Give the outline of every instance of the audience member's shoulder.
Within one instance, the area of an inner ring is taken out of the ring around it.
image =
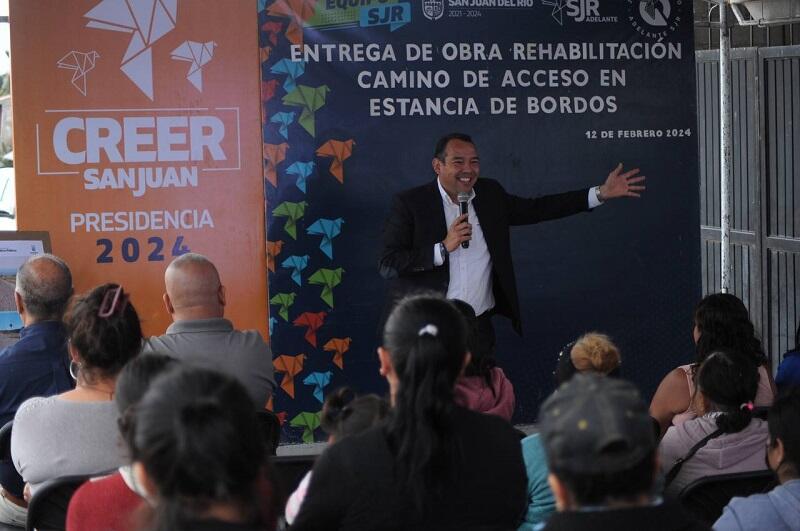
[[[519,444],[519,434],[514,429],[512,425],[504,419],[496,415],[486,414],[473,411],[462,407],[456,406],[453,417],[457,427],[463,430],[465,429],[470,432],[485,433],[498,438],[509,438],[509,440],[513,440],[515,444]]]
[[[31,414],[41,409],[45,409],[53,404],[57,400],[57,396],[51,396],[47,397],[32,397],[24,401],[17,410],[17,416]]]

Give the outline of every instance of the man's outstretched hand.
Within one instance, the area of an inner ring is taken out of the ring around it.
[[[603,202],[611,199],[622,197],[640,197],[645,188],[644,184],[637,184],[644,181],[646,177],[638,174],[640,170],[636,168],[623,173],[623,166],[620,162],[617,167],[609,174],[604,184],[599,187],[599,195],[598,199]]]

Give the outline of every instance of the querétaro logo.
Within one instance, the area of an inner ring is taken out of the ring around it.
[[[657,41],[661,41],[675,31],[680,25],[682,21],[681,11],[684,3],[689,0],[626,0],[628,7],[628,19],[632,26],[640,35]]]
[[[667,0],[640,0],[639,5],[640,14],[643,20],[652,26],[667,26],[669,17],[671,10],[671,3]]]
[[[430,20],[437,20],[443,16],[444,10],[444,0],[422,0],[422,5],[423,13],[426,18]]]

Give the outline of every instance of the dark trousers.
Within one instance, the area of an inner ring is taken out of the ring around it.
[[[491,309],[477,317],[477,342],[480,353],[480,357],[484,359],[489,358],[494,358],[495,350],[495,341],[496,339],[494,327],[491,320],[495,310]]]

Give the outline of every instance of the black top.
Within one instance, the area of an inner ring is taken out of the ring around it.
[[[447,258],[442,266],[434,266],[434,245],[446,238],[447,230],[441,194],[436,180],[429,183],[394,195],[391,210],[383,229],[383,247],[378,265],[380,274],[391,282],[383,317],[384,321],[396,301],[409,293],[422,290],[430,290],[446,293],[449,283],[449,266]],[[475,197],[472,203],[480,224],[493,264],[493,290],[496,312],[511,319],[515,330],[521,334],[520,314],[516,283],[511,257],[510,226],[533,224],[567,216],[588,210],[588,189],[532,198],[524,198],[507,193],[499,182],[485,178],[479,178],[474,187]]]
[[[395,475],[394,462],[383,428],[374,428],[360,435],[347,438],[329,447],[316,462],[307,494],[291,530],[298,531],[321,529],[332,530],[377,530],[426,529],[497,530],[516,529],[527,504],[527,482],[519,438],[510,425],[501,418],[477,413],[457,407],[454,412],[455,439],[461,456],[458,474],[439,499],[431,501],[432,513],[421,523],[410,500],[400,492]]]
[[[678,505],[670,503],[663,503],[659,505],[622,509],[595,511],[580,511],[558,512],[553,514],[548,521],[544,531],[569,531],[573,530],[602,531],[708,531],[710,528],[694,520]]]

